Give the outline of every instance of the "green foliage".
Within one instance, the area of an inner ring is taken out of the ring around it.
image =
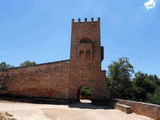
[[[146,101],[151,103],[158,104],[160,105],[160,87],[158,88],[157,88],[155,92],[153,93],[155,94],[147,93],[146,97]]]
[[[133,67],[129,62],[129,59],[125,57],[122,57],[121,59],[120,57],[118,61],[114,61],[107,67],[109,68],[108,75],[109,77],[108,78],[109,88],[112,90],[114,89],[114,91],[112,91],[114,93],[114,97],[118,97],[122,98],[127,97],[125,91],[125,89],[128,89],[127,92],[131,86],[131,77],[134,72]]]
[[[36,62],[32,61],[34,62],[32,62],[28,60],[25,61],[19,65],[22,66],[31,66],[36,65]]]
[[[91,88],[87,86],[83,86],[80,90],[81,95],[88,97],[91,96]]]
[[[137,100],[142,101],[145,99],[145,90],[141,87],[136,86],[132,86],[132,92],[133,92],[131,97],[133,100]]]
[[[160,79],[156,76],[158,75],[149,75],[148,78],[154,82],[159,86],[160,86]]]
[[[9,65],[11,64],[6,64],[6,62],[1,62],[0,65],[0,70],[5,69],[11,68],[15,66]]]
[[[131,97],[136,100],[146,101],[151,102],[151,94],[155,94],[154,93],[156,90],[158,86],[155,81],[156,80],[152,79],[151,75],[148,76],[147,74],[141,72],[137,72],[135,75],[135,76],[132,81],[132,87],[134,91],[133,90],[133,95],[135,96]]]
[[[155,75],[148,75],[144,73],[140,72],[135,73],[133,79],[131,79],[131,77],[133,73],[134,72],[133,67],[129,62],[128,58],[119,58],[119,60],[117,63],[116,61],[112,62],[112,64],[108,66],[109,70],[108,75],[109,75],[107,79],[110,90],[112,96],[118,98],[128,99],[140,101],[153,103],[158,104],[160,104],[160,79]]]

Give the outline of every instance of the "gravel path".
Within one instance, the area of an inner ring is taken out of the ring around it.
[[[120,111],[119,110],[109,109],[107,107],[103,106],[97,106],[87,103],[80,103],[72,105],[59,105],[41,104],[22,103],[18,102],[8,102],[0,101],[0,112],[7,112],[13,114],[15,118],[16,118],[19,120],[152,120],[152,119],[139,115],[132,113],[134,114],[127,114]]]

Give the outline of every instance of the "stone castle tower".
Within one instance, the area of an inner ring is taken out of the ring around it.
[[[75,101],[79,101],[80,90],[82,86],[87,86],[91,88],[92,95],[91,98],[94,103],[94,101],[103,100],[109,98],[109,92],[108,90],[105,71],[101,71],[101,63],[103,59],[103,48],[100,42],[100,18],[98,18],[98,21],[94,21],[92,17],[91,21],[87,21],[87,19],[83,22],[80,21],[80,18],[76,23],[73,19],[72,22],[71,45],[70,58],[69,60],[58,61],[54,62],[39,64],[33,66],[17,67],[9,69],[0,70],[0,96],[2,95],[23,96],[28,97],[32,96],[32,98],[39,98],[52,99],[53,102],[59,102],[63,103]]]
[[[105,71],[101,71],[101,63],[103,59],[103,47],[101,46],[100,35],[100,18],[98,18],[98,21],[94,21],[93,17],[92,19],[91,17],[91,21],[88,22],[86,17],[84,22],[81,22],[78,18],[78,22],[74,22],[74,19],[72,19],[72,25],[71,44],[70,58],[69,75],[69,97],[73,99],[77,99],[78,89],[79,89],[83,86],[88,86],[91,88],[92,92],[92,101],[96,100],[105,99],[109,97],[109,95],[106,80],[106,73]]]

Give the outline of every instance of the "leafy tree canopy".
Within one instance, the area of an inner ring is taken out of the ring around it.
[[[81,95],[88,97],[91,96],[91,88],[87,86],[83,86],[80,90]]]
[[[15,67],[11,65],[6,63],[7,62],[1,62],[0,65],[0,70],[5,69],[6,69],[10,68]]]
[[[135,100],[141,101],[154,103],[159,104],[160,104],[160,94],[159,95],[158,91],[160,92],[160,87],[159,83],[160,79],[155,75],[148,75],[144,73],[140,72],[136,72],[138,73],[135,73],[135,76],[132,81],[132,88],[133,92],[132,90],[133,94],[132,99]]]
[[[28,60],[25,61],[19,65],[22,66],[31,66],[36,65],[36,62],[32,61],[34,62],[32,62]]]
[[[114,61],[107,67],[109,68],[107,80],[108,80],[108,85],[110,89],[110,92],[112,96],[118,98],[135,100],[140,101],[153,103],[158,104],[160,104],[160,79],[156,76],[158,75],[149,75],[145,73],[141,72],[136,72],[134,75],[133,79],[131,79],[134,72],[133,67],[129,62],[129,59],[125,57],[121,57],[118,61]]]
[[[129,59],[125,57],[122,57],[121,59],[120,57],[118,61],[113,61],[112,64],[111,64],[107,67],[109,68],[108,75],[109,76],[108,79],[110,89],[114,89],[115,91],[115,96],[118,97],[125,97],[126,95],[124,90],[130,87],[131,87],[131,79],[132,75],[134,72],[133,66],[129,63]]]

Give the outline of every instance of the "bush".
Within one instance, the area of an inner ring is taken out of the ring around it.
[[[160,106],[160,88],[156,89],[157,90],[153,93],[155,94],[148,93],[146,96],[146,102],[154,103],[155,104],[159,104]]]
[[[91,95],[91,88],[87,86],[83,86],[80,90],[81,95],[88,97],[92,96]]]
[[[133,66],[129,63],[129,59],[127,58],[121,57],[118,61],[114,61],[107,67],[109,68],[107,80],[108,86],[110,90],[111,96],[117,98],[127,99],[145,102],[148,102],[160,105],[160,77],[159,79],[157,75],[149,75],[145,73],[141,72],[139,72],[135,73],[133,78],[132,79],[132,75],[134,72]]]

